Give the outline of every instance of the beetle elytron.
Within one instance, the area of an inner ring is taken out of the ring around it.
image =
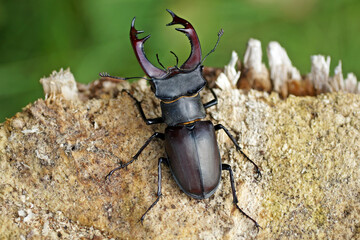
[[[213,125],[210,121],[203,121],[206,115],[205,109],[217,104],[217,97],[211,88],[214,99],[204,104],[201,101],[199,93],[206,85],[206,81],[202,75],[202,63],[209,54],[214,51],[224,30],[219,31],[217,43],[214,48],[202,59],[200,43],[197,35],[192,25],[187,21],[177,16],[172,11],[168,10],[173,19],[168,25],[181,24],[184,28],[175,29],[184,33],[190,39],[191,51],[189,58],[180,67],[176,66],[167,69],[159,62],[164,69],[158,68],[151,64],[146,57],[143,49],[144,43],[151,36],[149,35],[141,39],[137,38],[138,34],[143,32],[135,29],[135,17],[132,21],[130,32],[130,39],[136,56],[143,70],[150,79],[148,79],[157,98],[161,100],[162,117],[151,119],[146,118],[140,102],[128,92],[129,96],[134,99],[144,121],[149,125],[153,124],[166,123],[167,127],[164,133],[155,132],[145,143],[130,161],[112,170],[105,178],[109,178],[114,172],[127,166],[136,160],[143,150],[153,139],[158,138],[164,140],[167,157],[163,157],[158,160],[158,187],[157,198],[142,216],[140,220],[143,221],[146,214],[159,200],[161,196],[161,163],[167,163],[176,182],[183,192],[195,199],[205,199],[213,195],[220,183],[222,169],[229,171],[234,204],[240,212],[254,223],[258,229],[258,223],[244,212],[238,205],[232,169],[229,164],[222,164],[216,139],[215,131],[222,129],[235,145],[237,150],[249,161],[254,165],[256,173],[260,175],[259,167],[244,154],[234,138],[222,124]],[[126,80],[128,78],[113,77],[106,73],[100,73],[101,79],[112,81]]]

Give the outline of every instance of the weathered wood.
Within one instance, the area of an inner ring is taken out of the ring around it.
[[[250,158],[261,168],[263,177],[259,182],[255,180],[252,165],[236,152],[234,146],[221,131],[217,136],[223,162],[231,165],[234,171],[240,206],[263,227],[258,234],[253,224],[234,208],[228,176],[223,176],[221,185],[213,197],[202,201],[191,199],[181,192],[172,178],[168,167],[163,169],[163,196],[141,225],[138,221],[144,212],[156,198],[157,182],[157,159],[165,155],[162,141],[151,143],[135,162],[112,176],[111,182],[103,180],[107,173],[121,161],[128,161],[148,137],[155,131],[164,132],[164,126],[147,126],[142,120],[133,100],[126,94],[121,93],[122,88],[129,90],[140,100],[148,117],[160,116],[159,104],[144,79],[133,84],[125,82],[117,84],[97,81],[88,85],[76,84],[70,71],[61,71],[42,81],[47,98],[28,105],[19,113],[0,125],[0,238],[51,238],[78,239],[82,237],[93,239],[111,238],[126,239],[273,239],[285,238],[290,239],[320,238],[325,239],[359,239],[360,227],[360,161],[360,95],[341,92],[322,94],[315,97],[289,97],[283,101],[275,91],[270,94],[253,90],[244,91],[235,88],[234,80],[238,75],[236,61],[232,61],[222,81],[231,81],[222,89],[214,89],[219,99],[219,105],[208,110],[208,118],[216,124],[220,123],[228,127]],[[323,60],[320,73],[315,66],[311,77],[296,82],[308,81],[312,85],[315,78],[328,81],[327,62]],[[344,84],[344,88],[348,89],[357,84],[350,74]],[[205,69],[205,73],[215,81],[218,71]],[[202,95],[204,102],[212,98],[211,93],[206,89]],[[324,91],[322,85],[315,90]]]

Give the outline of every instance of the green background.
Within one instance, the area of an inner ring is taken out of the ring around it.
[[[216,42],[218,29],[223,28],[225,33],[216,52],[207,58],[205,65],[222,67],[229,61],[232,50],[236,50],[242,59],[248,38],[261,39],[265,62],[266,58],[265,50],[269,41],[278,41],[286,50],[293,63],[303,74],[311,71],[310,55],[317,54],[330,55],[332,59],[331,66],[331,75],[337,62],[342,59],[344,75],[353,71],[359,78],[360,70],[358,64],[360,57],[360,1],[355,0],[221,0],[194,1],[134,0],[58,0],[8,1],[0,0],[0,122],[13,115],[29,103],[44,96],[38,79],[50,74],[54,70],[70,67],[73,74],[78,82],[88,83],[98,78],[98,73],[106,71],[113,75],[126,76],[142,76],[143,72],[137,62],[129,41],[129,31],[132,18],[136,16],[136,28],[152,34],[145,46],[145,50],[150,60],[156,65],[155,53],[159,53],[162,63],[166,66],[174,65],[176,59],[168,52],[172,50],[179,56],[180,64],[189,56],[190,48],[187,38],[172,27],[164,27],[172,19],[165,9],[170,9],[193,24],[201,41],[203,53],[207,53]]]

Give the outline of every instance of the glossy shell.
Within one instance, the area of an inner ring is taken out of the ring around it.
[[[221,172],[221,161],[216,139],[214,127],[210,121],[198,121],[191,125],[167,127],[165,131],[165,147],[171,171],[175,180],[181,189],[188,195],[194,198],[199,199],[207,198],[214,194],[220,182]]]
[[[161,102],[162,117],[165,123],[169,126],[174,126],[180,123],[185,123],[200,119],[202,119],[206,117],[205,109],[201,101],[200,96],[201,95],[197,94],[195,96],[189,97],[182,97],[177,100],[170,103]]]

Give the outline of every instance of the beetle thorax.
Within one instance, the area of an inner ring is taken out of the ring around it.
[[[188,96],[183,96],[173,101],[166,102],[164,101],[161,102],[162,117],[167,125],[172,126],[183,124],[191,122],[205,118],[206,115],[205,110],[201,101],[199,93],[194,94],[196,95]]]

